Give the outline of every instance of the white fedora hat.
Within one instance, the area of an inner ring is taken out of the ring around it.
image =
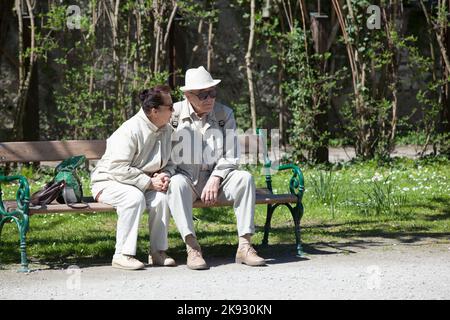
[[[213,79],[208,71],[202,66],[197,68],[187,69],[185,76],[185,86],[179,88],[183,91],[198,90],[208,88],[216,85],[222,81],[218,79]]]

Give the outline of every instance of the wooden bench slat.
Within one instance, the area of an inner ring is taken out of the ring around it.
[[[85,155],[87,160],[97,160],[102,157],[106,149],[106,140],[68,140],[66,141],[41,141],[19,142],[0,142],[0,162],[30,162],[53,161],[61,161],[74,155]],[[239,135],[239,140],[241,151],[244,155],[250,153],[255,155],[261,144],[260,137],[256,135]]]
[[[88,160],[100,159],[104,153],[106,148],[106,140],[69,140],[65,141],[42,141],[20,142],[4,142],[0,143],[0,162],[28,162],[51,161],[60,161],[75,155],[85,155]]]
[[[80,208],[74,209],[64,204],[60,204],[56,202],[46,206],[36,207],[30,207],[30,215],[37,214],[71,213],[82,213],[97,212],[114,211],[115,209],[111,206],[106,204],[94,202],[93,197],[85,197],[84,200],[89,206],[86,208]],[[256,196],[256,204],[265,204],[288,203],[295,203],[297,200],[296,196],[291,194],[271,194],[269,190],[261,188],[262,189],[257,189]],[[194,202],[194,208],[217,207],[233,205],[231,201],[219,202],[212,206],[205,204],[199,200]],[[4,201],[7,208],[15,209],[16,205],[16,201]]]

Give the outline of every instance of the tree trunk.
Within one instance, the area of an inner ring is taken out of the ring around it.
[[[211,71],[211,64],[212,60],[213,50],[212,42],[214,34],[213,33],[213,23],[212,20],[209,24],[208,31],[208,36],[207,55],[207,69],[210,73]]]
[[[38,64],[39,63],[35,62],[32,68],[30,78],[30,83],[27,94],[28,95],[26,100],[24,117],[23,118],[23,141],[39,141],[39,85],[38,68]]]
[[[172,30],[175,16],[178,9],[178,3],[177,5],[176,1],[172,1],[172,10],[169,18],[164,36],[164,38],[162,48],[162,56],[165,57],[166,57],[166,50],[170,35],[172,34]]]
[[[447,79],[443,87],[442,110],[440,120],[441,125],[440,127],[440,131],[445,134],[445,133],[450,134],[450,86],[449,82],[450,76],[450,71],[446,68],[444,72],[444,79]],[[445,46],[446,51],[447,55],[450,51],[450,32],[448,26],[448,14],[443,24],[443,38]],[[450,10],[450,0],[444,0],[443,6],[447,1],[446,8],[447,14]],[[450,147],[447,145],[443,145],[449,149],[440,151],[448,155],[450,154]],[[449,139],[448,137],[445,139]]]
[[[255,0],[251,0],[250,7],[250,32],[247,52],[245,57],[247,73],[249,91],[251,116],[252,126],[253,133],[256,134],[256,105],[255,98],[254,85],[252,65],[252,54],[254,41],[255,21]]]
[[[361,62],[359,58],[357,48],[353,46],[351,41],[347,32],[347,25],[341,8],[342,4],[337,0],[332,0],[332,3],[337,16],[346,47],[350,66],[352,74],[352,79],[354,96],[354,100],[356,123],[356,132],[355,151],[357,156],[361,156],[364,158],[371,158],[374,154],[374,145],[375,141],[374,128],[370,125],[369,120],[371,116],[370,111],[366,106],[365,98],[361,89],[365,87],[366,77],[366,71],[367,67],[366,63]],[[353,20],[352,24],[356,26],[353,8],[350,0],[346,0],[349,19]]]
[[[154,64],[154,68],[153,72],[156,73],[160,72],[161,68],[161,51],[163,51],[163,33],[162,24],[165,2],[161,2],[158,0],[153,0],[153,5],[154,27],[155,41]]]
[[[437,21],[441,24],[438,25],[434,22],[422,0],[419,0],[421,6],[427,22],[429,30],[433,30],[440,50],[440,64],[443,83],[440,94],[440,99],[441,109],[439,123],[436,128],[439,133],[446,133],[450,132],[450,111],[449,84],[448,80],[450,75],[450,64],[448,54],[450,47],[450,43],[448,27],[448,14],[450,6],[450,0],[440,0],[438,3],[438,11],[442,10],[446,12],[443,21]],[[449,153],[450,150],[441,150],[445,153]],[[427,144],[423,148],[422,153],[425,151]]]
[[[441,0],[442,11],[446,13],[443,16],[440,27],[441,30],[440,34],[443,42],[442,46],[445,47],[440,51],[442,52],[441,59],[441,65],[446,65],[446,68],[442,68],[442,76],[444,83],[442,87],[441,108],[439,115],[439,119],[438,132],[442,134],[450,134],[450,100],[449,83],[450,71],[448,67],[448,54],[450,51],[450,33],[448,27],[448,20],[450,9],[450,0]],[[442,153],[450,154],[450,149],[444,150],[441,148]],[[448,145],[444,145],[441,147],[448,148]],[[448,136],[446,139],[448,140]]]
[[[110,0],[110,9],[105,3],[105,10],[111,25],[111,29],[113,50],[113,67],[115,74],[115,97],[118,107],[120,114],[121,122],[126,121],[128,117],[127,112],[124,101],[123,91],[124,81],[121,71],[122,55],[120,48],[119,21],[119,16],[120,0]],[[112,126],[118,127],[120,123],[116,123]],[[115,123],[118,119],[114,119]]]
[[[169,54],[169,84],[172,89],[176,89],[177,79],[176,75],[177,71],[177,60],[176,41],[176,37],[175,39],[177,25],[174,22],[173,25],[170,29],[168,34],[169,42],[168,40]]]
[[[278,102],[279,112],[279,127],[281,138],[281,144],[284,150],[286,150],[287,139],[286,136],[286,126],[288,122],[287,119],[287,112],[283,97],[283,93],[282,86],[284,78],[283,76],[284,72],[283,68],[284,67],[280,66],[278,74],[278,92],[279,98]]]
[[[392,102],[391,106],[392,112],[391,120],[390,124],[384,124],[386,127],[383,133],[386,141],[387,145],[383,146],[383,152],[387,157],[394,150],[398,119],[398,85],[399,79],[398,72],[400,57],[400,52],[396,47],[393,39],[391,35],[394,30],[400,37],[403,33],[402,25],[397,25],[397,18],[403,15],[401,3],[396,0],[390,2],[389,10],[390,10],[388,14],[385,7],[381,10],[384,17],[385,25],[385,29],[389,51],[393,53],[393,56],[389,64],[384,72],[387,73],[386,77],[390,83],[386,84],[381,82],[382,87],[387,88],[391,90],[390,94],[392,95]],[[383,92],[380,97],[380,98],[386,96]]]
[[[312,97],[314,104],[317,108],[317,113],[314,118],[314,132],[313,136],[314,148],[312,152],[313,159],[320,163],[324,163],[328,162],[329,153],[328,146],[329,141],[328,134],[328,121],[329,115],[327,103],[328,100],[321,101],[317,101],[317,96]],[[311,28],[314,44],[314,49],[317,54],[325,54],[327,47],[327,28],[326,24],[329,22],[328,16],[315,14],[311,16]],[[325,64],[325,60],[321,65],[316,66],[319,70],[323,70]]]
[[[142,42],[141,38],[142,34],[142,19],[139,6],[138,4],[134,9],[135,20],[136,24],[135,31],[135,35],[136,47],[137,47],[133,62],[133,73],[139,73],[139,67],[142,62],[142,54],[141,50]],[[131,99],[132,110],[132,114],[136,113],[138,109],[138,106],[135,99]],[[133,77],[132,87],[134,94],[137,90],[138,86],[137,77]]]
[[[19,141],[24,139],[24,121],[28,99],[29,91],[32,75],[37,72],[33,72],[36,59],[35,46],[35,24],[33,11],[30,0],[26,0],[26,4],[29,17],[29,28],[24,29],[24,21],[22,14],[24,10],[22,6],[22,1],[16,0],[15,7],[18,19],[18,27],[19,32],[18,37],[19,45],[18,43],[19,53],[19,84],[16,115],[14,123],[14,134],[15,140]],[[24,39],[29,38],[29,43],[30,55],[28,59],[25,59],[25,53],[28,45],[24,45]],[[37,108],[35,104],[35,108],[32,117],[36,115]],[[30,32],[29,37],[24,35],[24,31],[26,33]],[[29,107],[29,109],[33,109],[33,106]],[[38,100],[38,97],[32,100]],[[25,25],[28,26],[28,21]]]
[[[197,43],[192,49],[191,55],[190,56],[189,63],[187,67],[189,68],[193,67],[194,58],[195,58],[197,52],[201,46],[203,42],[202,36],[203,24],[203,18],[200,18],[199,23],[197,29]]]
[[[23,100],[25,100],[24,93],[23,94],[24,89],[25,67],[24,57],[23,40],[23,31],[22,2],[19,0],[15,0],[15,8],[18,20],[18,47],[19,69],[18,71],[19,77],[18,81],[19,85],[17,103],[17,109],[15,118],[14,123],[14,136],[15,140],[23,140],[23,122],[22,124],[23,112],[24,112],[23,107],[25,104]]]

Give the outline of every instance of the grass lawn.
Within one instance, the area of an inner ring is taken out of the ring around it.
[[[431,238],[435,241],[450,242],[450,160],[443,158],[417,160],[397,159],[388,164],[378,165],[376,161],[342,164],[324,170],[314,166],[303,167],[306,189],[304,197],[305,214],[302,220],[302,240],[307,253],[314,253],[318,245],[361,244],[374,239],[394,239],[407,243],[414,243]],[[114,253],[116,214],[112,212],[95,214],[68,214],[36,215],[30,218],[30,230],[28,234],[28,255],[31,262],[56,266],[109,263]],[[198,237],[206,257],[232,257],[236,248],[237,240],[234,214],[231,208],[195,209],[194,214],[199,219],[195,222]],[[287,208],[279,207],[274,214],[268,248],[258,248],[264,257],[280,254],[295,253],[295,241],[292,218]],[[17,227],[11,223],[5,225],[1,236],[0,251],[0,264],[16,264],[20,262]],[[169,253],[184,264],[184,246],[173,221],[169,233]],[[22,169],[21,173],[28,176],[33,193],[52,177],[47,170]],[[137,256],[145,262],[148,249],[147,215],[143,216],[140,229]],[[283,193],[288,191],[290,172],[279,172],[273,176],[274,192]],[[260,204],[256,210],[256,232],[253,242],[261,244],[266,207]],[[2,185],[4,199],[14,199],[15,184]],[[266,186],[260,168],[250,168],[259,187]],[[85,194],[89,194],[87,173],[81,172]]]

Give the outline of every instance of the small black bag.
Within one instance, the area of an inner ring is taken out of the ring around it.
[[[35,206],[44,205],[46,205],[50,203],[56,199],[61,193],[65,186],[65,182],[66,181],[62,180],[57,182],[52,181],[48,183],[40,190],[32,194],[30,203]]]

